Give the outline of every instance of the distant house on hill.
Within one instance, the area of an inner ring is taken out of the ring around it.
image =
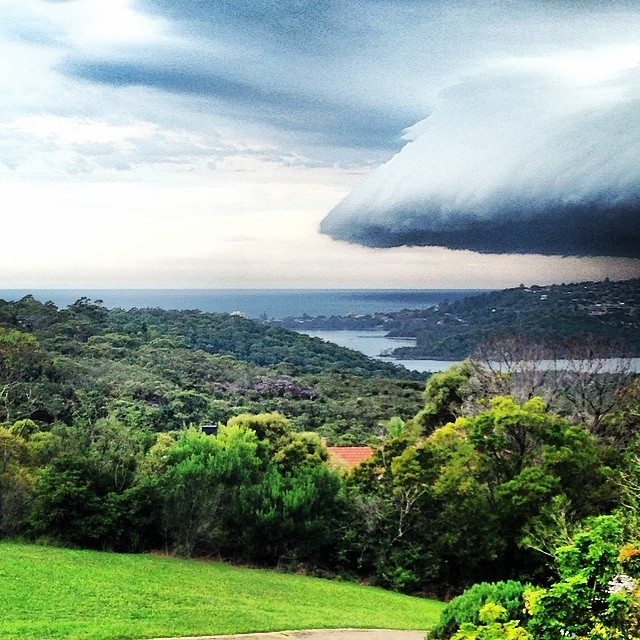
[[[371,447],[367,446],[352,447],[340,446],[334,447],[327,447],[329,454],[329,462],[334,465],[349,470],[371,457],[373,451]]]

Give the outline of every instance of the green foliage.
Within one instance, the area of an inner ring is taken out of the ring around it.
[[[508,528],[520,535],[543,510],[546,504],[557,496],[565,496],[572,505],[575,519],[605,510],[615,502],[615,490],[610,481],[611,470],[601,459],[602,454],[586,430],[569,424],[558,416],[548,413],[538,397],[519,406],[511,398],[498,398],[492,400],[490,409],[476,417],[465,419],[461,423],[478,456],[478,478],[487,483],[495,501],[494,510]]]
[[[31,419],[41,427],[60,422],[67,424],[90,424],[111,414],[121,421],[157,431],[168,431],[192,425],[224,423],[240,413],[280,413],[288,417],[296,431],[316,431],[336,444],[364,444],[375,436],[380,421],[391,415],[413,416],[419,408],[423,377],[362,355],[288,330],[271,328],[240,318],[189,311],[165,311],[158,309],[110,310],[84,299],[60,311],[51,303],[43,304],[28,296],[19,302],[0,302],[0,422]]]
[[[58,456],[47,466],[38,471],[34,486],[34,499],[30,506],[27,522],[27,531],[36,536],[72,545],[92,548],[137,551],[147,549],[158,544],[155,534],[157,506],[153,497],[137,487],[130,487],[118,492],[110,488],[108,474],[102,472],[95,459],[78,458],[68,454]]]
[[[33,408],[31,385],[43,372],[45,360],[36,336],[13,329],[6,329],[0,326],[0,421],[10,421],[27,417]]]
[[[98,421],[91,430],[57,425],[50,433],[33,435],[28,443],[32,454],[39,459],[39,467],[34,471],[33,496],[23,528],[29,535],[53,539],[63,543],[101,549],[140,550],[159,544],[154,532],[157,522],[158,505],[146,489],[136,486],[136,471],[139,460],[149,444],[148,433],[122,424],[111,417]]]
[[[449,422],[454,422],[461,414],[463,404],[471,394],[470,380],[472,372],[469,362],[465,362],[453,365],[443,372],[433,374],[428,380],[425,391],[425,408],[417,414],[413,421],[419,424],[425,434],[429,434],[436,428],[445,425]]]
[[[640,568],[638,547],[634,544],[624,544],[624,527],[621,521],[612,516],[601,516],[584,521],[575,531],[569,544],[559,547],[554,554],[557,579],[546,588],[523,587],[518,584],[517,597],[511,606],[503,606],[499,593],[492,593],[496,585],[476,585],[447,605],[432,637],[439,639],[452,638],[452,640],[505,638],[531,638],[537,640],[555,640],[566,637],[587,640],[637,639],[640,635],[640,593],[638,586]]]
[[[520,625],[518,620],[503,621],[507,612],[504,607],[492,603],[488,603],[482,607],[479,613],[480,624],[477,625],[469,623],[463,624],[460,630],[451,638],[453,640],[534,640],[532,636]]]
[[[618,282],[589,282],[513,288],[483,293],[422,310],[392,314],[386,326],[396,336],[416,336],[417,347],[397,349],[396,353],[407,358],[426,357],[452,360],[470,357],[479,346],[497,336],[520,334],[539,343],[541,339],[549,338],[565,346],[575,338],[595,337],[602,343],[614,341],[621,353],[640,354],[640,340],[635,313],[640,303],[640,279]]]
[[[180,554],[217,556],[239,561],[342,573],[401,591],[456,593],[474,582],[514,578],[551,585],[543,592],[530,592],[531,625],[542,624],[539,611],[558,624],[548,636],[567,628],[594,635],[596,629],[633,628],[632,593],[609,594],[607,586],[616,574],[635,576],[635,566],[623,571],[618,555],[624,541],[638,539],[637,515],[626,515],[620,505],[637,514],[640,470],[633,442],[637,384],[626,391],[623,416],[610,413],[604,424],[613,437],[596,439],[583,428],[549,411],[538,397],[520,403],[509,397],[485,398],[484,409],[467,401],[478,370],[464,363],[430,379],[421,404],[419,383],[389,369],[291,333],[216,314],[154,310],[108,310],[85,299],[62,311],[28,297],[17,303],[0,303],[0,438],[0,536],[26,536],[74,546],[132,551],[162,548]],[[472,637],[525,637],[510,604],[495,596],[474,606],[478,616],[451,630]],[[377,444],[373,456],[344,477],[329,469],[323,437],[340,444]],[[606,521],[591,520],[576,532],[576,522],[617,509],[619,534]],[[557,551],[558,579],[544,557],[559,544],[566,548]],[[505,607],[505,620],[490,607],[479,618],[482,605]],[[205,435],[199,425],[218,426],[217,435]]]
[[[175,441],[168,443],[162,438],[149,452],[146,467],[156,472],[146,479],[152,483],[162,501],[162,524],[167,544],[180,554],[185,555],[219,553],[221,548],[229,545],[225,521],[228,517],[228,506],[233,497],[237,487],[254,482],[259,461],[256,454],[258,443],[254,432],[234,426],[223,428],[217,437],[208,436],[192,428],[182,432]]]
[[[511,581],[491,583],[477,583],[447,604],[441,614],[439,622],[429,636],[435,640],[447,640],[455,636],[456,632],[465,625],[478,625],[483,622],[482,613],[484,607],[489,604],[501,607],[503,612],[499,619],[506,620],[516,620],[521,618],[524,612],[524,602],[523,597],[525,586],[521,582]]]
[[[539,590],[531,595],[529,607],[531,618],[528,626],[536,638],[547,640],[569,635],[580,639],[601,638],[638,638],[638,579],[640,572],[636,559],[638,551],[634,545],[623,545],[623,526],[614,516],[602,516],[586,522],[575,535],[571,544],[561,547],[556,551],[555,558],[559,579],[546,590]]]
[[[39,432],[38,426],[33,420],[27,419],[23,419],[15,422],[9,429],[10,433],[14,435],[18,436],[26,440],[30,439],[33,435]]]
[[[7,384],[33,375],[37,373],[40,357],[40,349],[36,336],[16,330],[0,328],[0,382]]]
[[[394,416],[389,419],[385,421],[380,421],[380,426],[384,428],[385,432],[384,436],[388,439],[398,438],[402,436],[405,432],[406,424],[402,418],[398,416]]]
[[[615,503],[616,491],[610,480],[613,471],[602,462],[602,453],[587,432],[546,411],[544,404],[535,398],[521,405],[508,398],[495,398],[488,410],[476,416],[462,418],[436,430],[422,441],[403,436],[386,440],[370,460],[356,468],[348,479],[348,496],[353,516],[344,550],[345,558],[361,571],[369,571],[380,584],[400,589],[415,590],[426,584],[437,584],[443,592],[482,580],[545,575],[544,558],[522,546],[535,523],[540,523],[550,501],[561,499],[571,504],[571,521],[595,513],[600,513]]]
[[[273,456],[273,461],[280,467],[291,471],[302,466],[317,466],[325,463],[328,459],[328,451],[321,439],[317,434],[308,432],[302,433],[290,433],[288,438],[280,444],[278,449]]]
[[[282,564],[312,563],[318,566],[331,566],[335,550],[340,515],[341,482],[339,476],[323,465],[310,466],[305,465],[293,471],[282,471],[276,466],[269,466],[256,484],[244,484],[239,487],[234,509],[235,521],[235,531],[242,555],[253,561]]]
[[[0,426],[0,538],[13,535],[19,532],[23,519],[32,496],[33,470],[30,452],[27,442],[19,435]]]
[[[277,327],[270,327],[241,317],[215,313],[202,313],[198,311],[166,311],[159,309],[133,309],[129,311],[115,310],[109,311],[106,320],[119,334],[123,327],[139,326],[143,322],[147,327],[147,334],[182,336],[187,346],[210,353],[225,355],[263,367],[275,366],[286,362],[296,373],[317,373],[329,369],[339,369],[360,375],[370,375],[384,377],[410,378],[411,374],[397,367],[371,359],[358,352],[342,348],[308,336]]]
[[[150,450],[142,466],[145,483],[153,487],[162,504],[162,524],[167,546],[182,555],[215,555],[271,564],[307,562],[319,565],[328,563],[337,543],[336,528],[340,515],[342,484],[340,477],[323,463],[327,453],[317,436],[291,433],[288,422],[281,416],[268,414],[254,416],[245,413],[221,428],[216,436],[209,436],[193,428],[180,432],[176,439],[160,433],[157,443]]]
[[[253,414],[243,413],[230,419],[228,423],[228,427],[237,427],[252,430],[256,435],[259,440],[264,441],[273,449],[277,448],[278,444],[291,432],[291,426],[289,421],[282,415],[278,413],[271,413]]]

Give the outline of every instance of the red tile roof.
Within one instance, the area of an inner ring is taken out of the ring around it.
[[[330,459],[336,463],[349,469],[354,467],[370,457],[373,452],[372,448],[368,446],[352,447],[336,446],[338,447],[328,447]]]

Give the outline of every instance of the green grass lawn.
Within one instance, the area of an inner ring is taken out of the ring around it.
[[[443,605],[439,602],[405,596],[370,587],[261,570],[238,568],[226,564],[141,555],[126,555],[62,549],[0,542],[0,639],[41,640],[63,638],[67,640],[98,640],[237,633],[292,629],[349,627],[370,628],[426,629],[436,622]]]

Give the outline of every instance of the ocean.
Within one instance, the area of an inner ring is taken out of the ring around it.
[[[366,314],[414,309],[428,308],[446,300],[451,302],[476,293],[481,290],[444,289],[177,289],[0,289],[0,300],[18,300],[29,293],[42,302],[51,301],[62,309],[82,297],[86,297],[93,301],[101,300],[107,308],[121,308],[125,309],[149,307],[167,309],[198,309],[204,312],[239,312],[249,318],[265,317],[272,319],[291,317],[326,315]]]

